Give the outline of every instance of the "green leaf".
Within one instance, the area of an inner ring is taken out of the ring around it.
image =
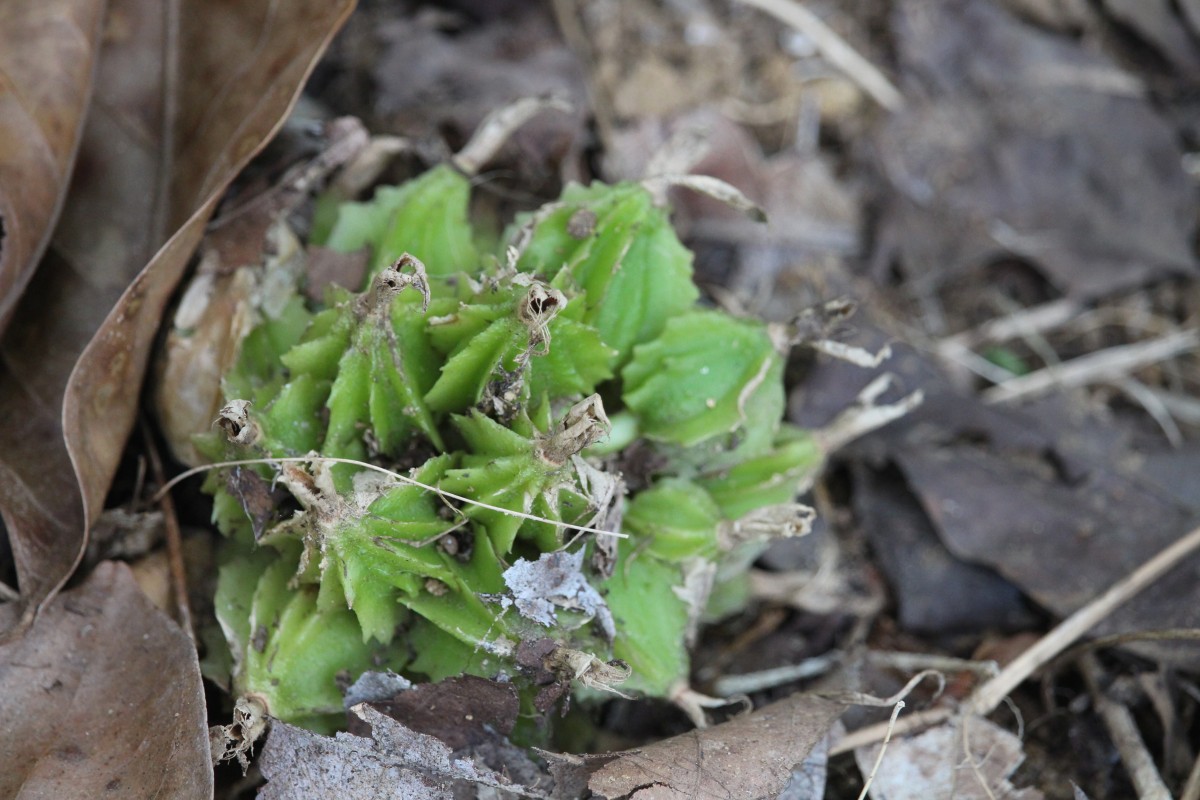
[[[372,355],[370,417],[373,430],[381,451],[393,456],[401,452],[409,443],[414,430],[419,432],[438,449],[444,449],[442,439],[424,396],[435,382],[437,374],[437,360],[426,338],[424,319],[413,305],[393,303],[392,323],[390,329],[383,325],[369,325],[362,330],[363,346],[369,348]]]
[[[623,518],[623,528],[635,536],[638,543],[647,542],[646,552],[664,560],[678,562],[691,557],[715,558],[719,552],[717,541],[717,526],[722,519],[721,510],[705,490],[691,481],[668,478],[657,482],[651,487],[638,493],[630,502]]]
[[[280,362],[294,375],[305,374],[331,382],[336,376],[341,356],[348,348],[354,325],[354,318],[339,307],[328,309],[316,315],[300,341],[279,357]]]
[[[279,356],[298,342],[312,319],[301,298],[297,296],[289,300],[276,318],[268,318],[255,327],[241,342],[237,364],[222,380],[225,397],[249,400],[257,407],[263,407],[274,395],[287,377]]]
[[[439,165],[399,187],[380,187],[370,203],[344,203],[324,245],[342,252],[353,252],[369,246],[373,254],[368,280],[406,252],[422,261],[430,275],[449,275],[458,272],[475,272],[479,265],[479,256],[473,240],[473,231],[467,219],[470,185],[468,178],[447,165]]]
[[[535,515],[557,522],[561,521],[560,490],[574,486],[574,474],[570,467],[548,462],[539,455],[537,440],[522,435],[473,410],[469,415],[452,417],[453,424],[466,441],[471,452],[463,456],[461,469],[448,470],[440,485],[443,489],[505,510],[497,510],[475,505],[466,506],[463,511],[468,517],[479,522],[486,531],[496,552],[505,556],[511,551],[518,532],[525,528],[526,535],[546,537],[544,526],[510,512]]]
[[[444,346],[456,341],[442,369],[442,374],[425,399],[434,411],[461,411],[481,401],[489,389],[495,405],[505,409],[527,406],[530,395],[529,374],[530,361],[545,358],[552,350],[555,331],[562,333],[564,340],[557,347],[566,353],[560,357],[572,361],[572,346],[584,356],[599,356],[603,362],[564,373],[560,382],[543,377],[538,391],[569,394],[573,384],[586,384],[586,376],[606,374],[607,349],[584,329],[567,321],[565,328],[554,326],[567,300],[561,293],[538,282],[512,280],[501,289],[508,294],[496,296],[497,289],[485,292],[486,304],[463,304],[456,313],[432,323],[434,340]]]
[[[317,607],[315,587],[289,588],[296,568],[295,557],[277,556],[271,559],[269,550],[262,550],[263,557],[246,558],[241,552],[219,570],[218,614],[222,624],[242,646],[242,657],[235,662],[235,690],[240,694],[254,692],[266,698],[271,716],[317,730],[332,730],[341,725],[344,719],[339,678],[354,678],[382,662],[396,669],[402,668],[406,658],[403,647],[384,648],[377,643],[365,643],[354,615],[347,608],[323,612]],[[254,572],[261,568],[261,572],[251,586]],[[250,597],[248,609],[244,599]]]
[[[574,183],[566,188],[557,204],[548,212],[537,212],[523,221],[533,225],[532,235],[518,262],[518,269],[554,279],[554,285],[568,294],[582,294],[586,309],[581,320],[596,328],[604,342],[617,350],[617,366],[629,360],[633,346],[653,339],[661,332],[668,319],[692,306],[700,295],[692,281],[692,254],[679,242],[665,210],[655,205],[652,195],[638,184],[624,183],[611,186],[596,182],[586,188]]]
[[[690,610],[674,589],[682,583],[679,567],[644,554],[635,554],[633,547],[622,544],[620,559],[611,578],[604,585],[604,597],[618,627],[612,654],[632,667],[632,677],[621,687],[655,696],[667,696],[671,689],[688,679],[689,661],[685,639]]]
[[[371,357],[369,352],[356,344],[344,352],[339,362],[337,377],[333,382],[328,400],[329,421],[321,452],[325,455],[362,460],[366,455],[364,436],[369,415],[369,401],[371,381]]]
[[[689,447],[716,437],[727,437],[740,429],[757,444],[768,444],[777,427],[783,405],[782,362],[761,322],[735,319],[717,311],[695,310],[669,320],[660,337],[635,349],[633,358],[623,371],[625,405],[637,416],[640,430],[648,437]]]
[[[439,412],[462,411],[479,402],[486,387],[499,370],[518,372],[517,358],[528,349],[529,330],[512,315],[498,318],[480,333],[472,337],[446,361],[441,370],[441,375],[425,397],[425,401],[432,410]]]
[[[807,489],[824,463],[824,455],[809,431],[793,426],[784,426],[774,448],[768,454],[745,460],[726,469],[700,477],[696,480],[716,502],[725,518],[735,520],[754,510],[768,506],[789,503],[801,492]]]
[[[617,351],[605,344],[597,330],[590,325],[568,318],[564,313],[549,324],[550,337],[545,354],[535,354],[531,362],[530,381],[530,393],[532,397],[544,396],[555,399],[591,394],[601,382],[612,378]]]

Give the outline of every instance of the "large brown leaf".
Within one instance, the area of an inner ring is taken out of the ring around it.
[[[5,328],[47,244],[66,188],[88,105],[106,0],[10,0],[0,4],[0,332]]]
[[[0,507],[11,539],[25,611],[24,625],[72,572],[85,543],[87,527],[98,514],[133,421],[148,353],[163,310],[224,188],[281,124],[314,62],[354,5],[353,0],[222,0],[112,0],[107,20],[96,91],[66,206],[50,251],[0,348],[0,411],[10,423],[0,428]]]
[[[204,696],[195,650],[188,636],[148,601],[123,564],[105,562],[80,587],[57,596],[26,636],[0,647],[0,777],[0,797],[129,797],[196,798],[212,795],[212,778]],[[0,607],[0,624],[13,625],[15,607]]]
[[[795,768],[804,762],[809,752],[823,740],[846,706],[814,696],[797,694],[712,728],[685,733],[635,750],[625,751],[593,772],[587,785],[598,797],[628,800],[733,800],[780,796]]]
[[[1197,276],[1198,266],[1193,251],[1196,188],[1184,169],[1180,138],[1141,83],[1109,57],[1077,38],[1053,36],[1022,22],[989,0],[902,0],[893,4],[893,25],[898,64],[908,105],[879,125],[867,147],[879,173],[886,177],[877,240],[896,249],[872,258],[877,266],[896,262],[908,280],[929,288],[950,280],[977,280],[978,271],[998,260],[1015,256],[1032,264],[1063,294],[1084,299],[1129,289],[1169,275]]]

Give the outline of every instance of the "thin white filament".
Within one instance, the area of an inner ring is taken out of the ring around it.
[[[857,800],[865,800],[878,771],[891,739],[896,722],[901,710],[906,706],[903,700],[897,700],[894,706],[888,723],[886,732],[875,761]]]
[[[377,465],[349,458],[313,455],[309,456],[243,459],[219,462],[192,468],[177,475],[165,484],[154,496],[155,502],[176,485],[187,478],[215,469],[237,466],[260,465],[272,466],[283,463],[309,463],[320,462],[348,464],[375,471],[389,476],[398,481],[478,507],[527,520],[559,526],[580,532],[624,538],[628,538],[627,534],[556,521],[531,514],[500,507],[467,497],[454,494]]]

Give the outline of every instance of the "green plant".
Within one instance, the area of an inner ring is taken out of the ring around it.
[[[468,217],[469,181],[450,166],[439,166],[401,187],[380,188],[371,202],[329,206],[317,242],[343,250],[371,247],[371,275],[360,294],[333,289],[322,307],[310,308],[298,295],[244,340],[239,361],[225,380],[224,436],[211,435],[203,446],[212,459],[263,460],[210,474],[215,520],[228,538],[220,568],[217,613],[229,646],[234,689],[259,696],[274,716],[318,728],[335,726],[342,710],[339,683],[368,668],[386,668],[434,679],[461,673],[506,674],[528,688],[526,708],[541,707],[532,693],[577,682],[670,698],[698,712],[688,687],[688,646],[716,580],[735,604],[746,567],[769,538],[806,531],[812,512],[793,502],[825,457],[810,434],[783,422],[785,337],[777,327],[699,306],[689,251],[678,241],[665,207],[640,183],[569,185],[559,199],[514,221],[497,256],[482,255]],[[627,491],[621,476],[636,459],[645,467],[634,491]]]

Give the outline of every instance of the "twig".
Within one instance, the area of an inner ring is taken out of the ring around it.
[[[0,601],[9,602],[17,602],[20,598],[20,593],[0,580]]]
[[[354,198],[376,183],[387,166],[397,155],[414,150],[413,142],[403,137],[388,135],[377,135],[371,137],[365,146],[351,158],[347,162],[330,181],[328,188],[336,197],[348,199]]]
[[[842,704],[875,707],[884,707],[891,706],[907,697],[926,677],[935,677],[938,681],[937,695],[941,694],[945,687],[945,675],[935,670],[924,670],[911,678],[902,688],[891,696],[886,698],[880,698],[860,692],[817,692],[817,696]]]
[[[1179,798],[1179,800],[1200,800],[1200,757],[1197,757],[1192,767]]]
[[[1017,337],[1048,366],[1056,366],[1062,362],[1053,346],[1047,341],[1043,332],[1029,326],[1025,326],[1017,330]],[[998,293],[994,301],[999,307],[1001,311],[1011,315],[1021,313],[1021,308],[1013,300],[1002,293]]]
[[[942,361],[949,372],[951,367],[961,366],[994,384],[1002,384],[1015,378],[1016,374],[1011,371],[991,362],[970,349],[950,340],[945,339],[935,345],[935,353]]]
[[[551,96],[522,98],[489,113],[480,124],[469,141],[452,159],[455,166],[468,176],[475,176],[483,165],[492,159],[511,138],[515,131],[531,119],[546,110],[556,110],[567,114],[574,109],[566,99]]]
[[[868,660],[875,666],[903,671],[934,670],[947,673],[967,671],[990,678],[999,673],[999,667],[996,661],[988,660],[983,661],[965,659],[935,654],[880,651],[870,651],[867,655]]]
[[[852,405],[837,415],[833,420],[814,432],[814,438],[822,449],[827,453],[836,451],[851,441],[906,415],[924,401],[924,392],[919,389],[893,403],[879,405],[875,402],[890,386],[895,377],[890,373],[883,373],[861,390]]]
[[[818,676],[828,671],[841,660],[841,654],[827,654],[822,656],[806,659],[798,663],[749,673],[722,676],[713,683],[713,691],[717,696],[726,697],[741,695],[772,688],[796,681]]]
[[[896,702],[887,726],[887,729],[878,754],[871,770],[858,797],[858,800],[864,800],[876,775],[891,738],[900,711],[904,708],[905,704],[902,700]]]
[[[1161,551],[1097,598],[1070,616],[1002,669],[1001,673],[980,687],[969,700],[968,705],[972,712],[982,715],[988,714],[1014,689],[1039,668],[1126,602],[1179,563],[1182,559],[1200,547],[1200,526]]]
[[[829,64],[841,71],[859,85],[882,106],[893,113],[904,108],[904,97],[883,73],[851,47],[847,42],[825,24],[821,19],[795,0],[741,0],[744,4],[758,8],[795,29],[810,39]]]
[[[1128,709],[1123,705],[1112,700],[1105,692],[1102,685],[1105,681],[1103,670],[1094,654],[1087,654],[1080,659],[1080,667],[1096,708],[1104,723],[1137,792],[1139,800],[1171,800],[1171,795],[1163,781]]]
[[[1174,418],[1192,426],[1200,426],[1200,399],[1183,393],[1171,391],[1155,387],[1147,387],[1149,392],[1157,399]]]
[[[1044,333],[1055,329],[1075,319],[1079,313],[1081,307],[1075,300],[1063,299],[990,320],[970,330],[944,338],[936,346],[937,353],[944,356],[947,352],[974,348],[984,344],[1005,341],[1035,333]]]
[[[1200,526],[1161,551],[1097,598],[1067,618],[1002,669],[1000,673],[977,689],[963,706],[963,713],[985,716],[993,711],[1017,686],[1123,604],[1175,566],[1184,558],[1200,547]],[[832,747],[829,754],[834,755],[880,741],[886,730],[880,725],[872,725],[853,731]],[[943,707],[912,715],[898,726],[903,733],[936,724],[952,717],[955,710]]]
[[[877,743],[890,733],[890,726],[881,723],[864,727],[851,732],[833,744],[830,749],[829,756],[835,756]],[[899,736],[925,729],[950,719],[954,716],[954,709],[945,706],[917,712],[896,723],[894,733]]]
[[[188,592],[182,545],[182,535],[172,496],[169,491],[161,490],[155,497],[162,511],[165,531],[165,539],[169,571],[174,596],[177,621],[192,641],[196,643],[188,599]],[[155,444],[150,426],[143,417],[141,421],[141,432],[154,480],[160,486],[164,486],[166,481],[162,460]]]
[[[1192,329],[1178,332],[1145,342],[1115,347],[1093,353],[1004,382],[983,392],[982,397],[988,403],[1008,402],[1044,393],[1051,390],[1074,387],[1121,378],[1138,369],[1176,356],[1200,345],[1200,330]]]
[[[1059,665],[1073,662],[1086,653],[1139,642],[1154,641],[1200,641],[1200,628],[1172,628],[1141,631],[1134,631],[1100,637],[1077,644],[1056,657],[1049,668],[1054,669]]]
[[[963,717],[961,721],[961,727],[963,755],[970,766],[973,774],[983,791],[990,800],[997,800],[992,790],[980,767],[980,762],[976,760],[971,748],[969,729],[972,719],[969,715]],[[990,756],[990,752],[984,755],[983,759],[985,763]]]
[[[1172,447],[1179,448],[1183,443],[1183,435],[1166,405],[1150,388],[1140,381],[1132,378],[1121,378],[1112,384],[1122,391],[1141,406],[1158,425]]]

